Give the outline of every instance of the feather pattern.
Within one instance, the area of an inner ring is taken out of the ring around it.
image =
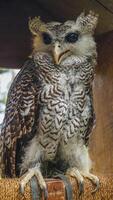
[[[68,21],[63,25],[60,23],[48,23],[46,26],[46,30],[48,27],[48,33],[46,33],[46,38],[50,32],[53,31],[47,42],[52,40],[52,33],[53,35],[53,46],[57,45],[57,51],[60,47],[60,59],[63,58],[60,64],[55,64],[53,57],[50,52],[52,46],[43,44],[38,44],[37,48],[33,50],[32,56],[25,63],[13,82],[9,91],[4,119],[0,137],[0,174],[7,176],[14,177],[22,174],[30,168],[37,166],[39,166],[46,161],[54,161],[58,159],[64,160],[70,167],[77,166],[78,169],[89,169],[90,161],[87,151],[87,147],[91,130],[93,126],[94,120],[93,98],[92,91],[92,83],[94,76],[97,55],[95,43],[92,36],[92,29],[94,28],[97,18],[90,13],[85,19],[83,15],[78,19],[77,23]],[[70,29],[71,33],[76,31],[77,27],[79,28],[83,25],[85,32],[85,34],[80,33],[80,39],[77,34],[78,40],[75,44],[65,42],[65,35],[69,34]],[[39,37],[38,32],[34,37]],[[42,37],[40,40],[37,41],[42,41]],[[37,50],[41,47],[40,51]],[[87,25],[85,30],[85,24]]]

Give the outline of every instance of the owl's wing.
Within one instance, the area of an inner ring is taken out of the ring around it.
[[[15,162],[17,155],[16,156],[17,141],[18,139],[23,140],[24,136],[28,136],[26,137],[31,138],[35,131],[34,129],[35,121],[37,113],[38,106],[37,97],[39,89],[38,86],[38,79],[36,79],[36,74],[34,66],[33,60],[29,59],[25,64],[15,79],[9,91],[7,103],[6,108],[5,116],[1,132],[1,137],[3,142],[4,142],[2,151],[2,153],[0,148],[0,156],[3,156],[4,160],[5,169],[5,173],[11,176],[15,176]]]
[[[89,144],[89,139],[92,132],[93,128],[95,125],[95,113],[93,113],[91,117],[85,120],[85,123],[83,120],[84,128],[85,126],[84,131],[84,132],[82,136],[82,137],[84,141],[84,143],[87,147]],[[87,122],[87,126],[86,124]]]
[[[95,114],[93,106],[93,98],[92,89],[91,87],[89,93],[91,103],[90,101],[89,105],[89,111],[88,115],[84,118],[81,119],[81,135],[84,141],[84,143],[87,147],[89,143],[89,139],[93,129],[95,127],[96,117],[95,119]]]

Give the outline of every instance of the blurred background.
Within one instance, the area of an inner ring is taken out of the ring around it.
[[[40,16],[45,22],[54,20],[63,22],[68,19],[75,19],[83,10],[87,11],[92,10],[99,14],[99,21],[95,37],[97,43],[98,57],[98,64],[96,68],[96,73],[93,90],[94,96],[94,103],[96,115],[96,127],[93,132],[90,143],[90,150],[91,156],[94,161],[94,171],[100,173],[106,174],[113,173],[113,154],[112,156],[113,148],[113,0],[81,0],[77,1],[73,0],[34,0],[30,1],[26,0],[21,1],[19,0],[0,0],[0,123],[2,123],[5,108],[5,104],[9,87],[12,81],[24,62],[27,58],[32,50],[32,42],[31,35],[28,29],[28,17]]]
[[[4,116],[5,110],[5,106],[7,98],[7,94],[10,86],[13,80],[17,73],[18,73],[19,69],[15,70],[17,69],[8,69],[0,68],[0,127],[1,127]]]

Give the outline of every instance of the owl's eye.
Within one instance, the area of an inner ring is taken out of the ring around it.
[[[68,33],[65,37],[65,41],[70,43],[74,43],[78,40],[79,36],[79,33],[75,33],[71,32],[72,33]]]
[[[48,33],[44,32],[42,33],[43,41],[44,43],[48,45],[52,43],[52,39],[50,35]]]

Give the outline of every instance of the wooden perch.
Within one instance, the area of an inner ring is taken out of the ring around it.
[[[72,185],[73,191],[73,200],[113,200],[113,174],[112,176],[108,175],[110,176],[102,177],[104,176],[99,176],[100,180],[100,187],[99,191],[93,194],[91,194],[91,192],[94,188],[94,187],[89,180],[86,179],[85,182],[84,188],[84,192],[79,198],[79,193],[77,183],[75,179],[74,178],[70,178],[70,181]],[[0,200],[32,200],[31,189],[29,185],[28,184],[25,190],[24,196],[22,196],[19,192],[19,179],[1,179],[0,182]],[[66,200],[65,186],[63,182],[64,181],[62,181],[58,179],[47,179],[46,181],[48,189],[49,195],[48,200]]]

